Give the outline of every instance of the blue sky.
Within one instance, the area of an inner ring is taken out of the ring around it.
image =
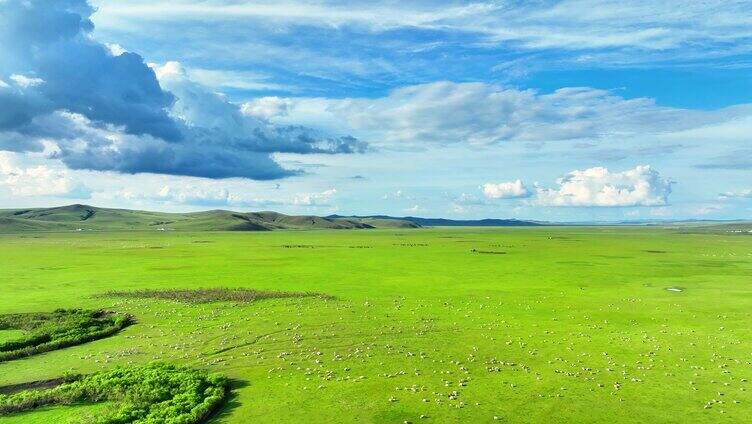
[[[108,206],[177,211],[222,208],[241,210],[271,209],[289,213],[422,215],[460,218],[507,217],[568,221],[592,220],[752,218],[752,3],[748,1],[444,1],[332,1],[64,0],[56,2],[0,0],[0,207],[46,206],[77,202]]]

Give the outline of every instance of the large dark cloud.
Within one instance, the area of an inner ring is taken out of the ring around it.
[[[189,80],[178,64],[173,64],[173,72],[165,72],[163,82],[138,54],[128,52],[117,54],[91,37],[93,8],[85,0],[27,1],[0,1],[0,146],[0,150],[21,151],[42,151],[42,139],[56,143],[56,156],[73,169],[110,170],[129,173],[148,172],[216,178],[237,177],[272,179],[296,173],[282,168],[269,156],[276,152],[309,153],[350,153],[365,150],[364,143],[351,137],[329,137],[307,128],[295,126],[275,126],[261,119],[242,115],[237,105]]]
[[[162,90],[154,74],[139,55],[132,53],[112,55],[107,47],[94,41],[90,36],[93,25],[89,18],[93,10],[84,0],[42,1],[13,1],[0,2],[0,50],[3,60],[0,65],[0,78],[10,78],[13,74],[42,80],[37,84],[16,87],[15,92],[1,97],[4,107],[6,99],[10,103],[0,119],[0,128],[9,129],[27,124],[34,116],[56,110],[65,110],[82,114],[93,121],[121,125],[126,132],[133,134],[148,134],[168,140],[180,139],[179,127],[167,112],[174,99],[171,94]]]

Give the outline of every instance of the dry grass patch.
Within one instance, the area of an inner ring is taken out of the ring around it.
[[[204,289],[176,289],[154,290],[116,291],[108,291],[98,297],[115,297],[137,299],[157,299],[170,300],[185,303],[237,302],[252,302],[265,299],[294,298],[315,297],[325,299],[334,299],[334,297],[329,295],[313,292],[266,291],[262,290],[235,288],[208,288]]]
[[[504,251],[490,251],[473,249],[471,251],[472,253],[483,254],[484,254],[505,255],[507,253]]]

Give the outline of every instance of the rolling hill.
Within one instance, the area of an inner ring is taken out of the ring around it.
[[[178,231],[267,231],[283,229],[360,229],[383,228],[416,228],[420,226],[407,220],[375,218],[341,218],[310,216],[294,216],[273,212],[236,212],[221,210],[187,213],[169,213],[119,209],[101,208],[77,204],[67,206],[48,208],[0,210],[0,233],[7,233],[41,231],[129,231],[133,230]]]

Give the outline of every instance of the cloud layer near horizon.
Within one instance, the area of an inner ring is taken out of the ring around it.
[[[540,205],[557,206],[590,206],[613,207],[636,206],[663,206],[667,204],[671,189],[672,181],[663,177],[654,169],[649,166],[643,165],[621,172],[614,172],[602,167],[598,167],[582,170],[575,170],[557,180],[557,186],[553,188],[537,188],[535,203]]]

